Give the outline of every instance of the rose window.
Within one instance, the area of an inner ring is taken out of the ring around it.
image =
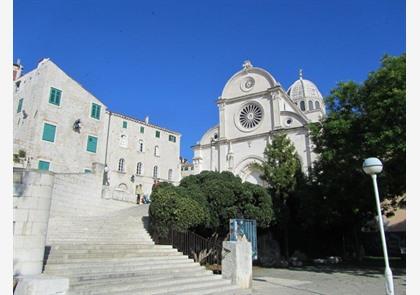
[[[240,112],[239,117],[239,121],[242,126],[247,129],[251,129],[257,126],[261,121],[263,116],[263,112],[260,106],[254,103],[252,103],[244,106]]]

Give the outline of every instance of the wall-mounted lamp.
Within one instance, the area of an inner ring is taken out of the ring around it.
[[[78,119],[74,122],[73,126],[73,130],[77,132],[80,132],[81,127],[82,129],[82,124],[80,119]]]

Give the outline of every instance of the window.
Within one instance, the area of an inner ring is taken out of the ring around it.
[[[155,134],[155,136],[156,138],[160,138],[160,131],[156,131]]]
[[[50,166],[50,162],[41,160],[39,160],[38,165],[38,169],[41,170],[48,171]]]
[[[300,109],[303,111],[305,111],[305,103],[306,102],[302,101],[300,103]]]
[[[314,108],[313,101],[309,101],[309,110],[314,110]]]
[[[42,140],[52,142],[56,141],[55,140],[56,126],[52,125],[53,124],[44,123],[44,126]]]
[[[120,146],[122,147],[126,147],[124,148],[128,147],[128,139],[127,135],[123,135],[125,134],[121,135],[120,140]]]
[[[172,179],[173,170],[171,169],[169,169],[168,172],[168,180],[171,181]]]
[[[50,92],[49,103],[59,106],[60,104],[62,91],[58,89],[51,87]]]
[[[23,103],[23,98],[19,99],[17,111],[17,113],[20,113],[22,109]]]
[[[143,135],[144,131],[144,126],[141,126],[140,129],[140,133],[142,133]]]
[[[97,137],[92,136],[88,136],[87,145],[87,151],[94,153],[96,153],[97,147]]]
[[[320,105],[319,101],[316,101],[315,103],[315,107],[316,109],[320,109]]]
[[[153,171],[153,178],[158,178],[158,166],[154,166]]]
[[[136,173],[137,175],[141,175],[142,173],[143,168],[143,164],[140,162],[138,162],[137,165],[136,169]]]
[[[172,135],[169,135],[169,141],[170,141],[175,143],[176,141],[176,136]]]
[[[125,161],[122,157],[120,160],[119,158],[118,167],[118,171],[120,172],[124,172],[125,170]]]
[[[118,190],[122,191],[126,191],[128,190],[128,186],[124,183],[120,183],[117,188]]]
[[[154,151],[154,155],[156,156],[160,156],[159,150],[159,146],[155,146]]]
[[[100,116],[101,106],[97,104],[93,103],[92,102],[91,113],[91,117],[99,120],[100,118]]]
[[[85,168],[84,171],[84,173],[92,173],[91,169]]]
[[[139,140],[139,152],[143,152],[144,150],[144,145],[143,140]]]
[[[123,128],[127,129],[128,124],[127,121],[123,121],[123,125],[122,126]]]

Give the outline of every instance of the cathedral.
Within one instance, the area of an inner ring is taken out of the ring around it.
[[[193,146],[194,155],[193,162],[195,174],[205,170],[216,171],[229,171],[241,177],[242,180],[256,184],[265,185],[260,177],[261,172],[253,168],[253,163],[260,163],[264,161],[264,149],[276,132],[286,133],[288,137],[294,145],[301,163],[303,171],[307,172],[316,157],[309,135],[308,124],[320,121],[326,114],[323,98],[316,85],[312,82],[303,78],[301,70],[298,79],[286,91],[269,72],[264,69],[253,66],[250,61],[245,61],[242,69],[233,75],[227,82],[217,102],[219,110],[219,124],[206,131],[199,142]]]

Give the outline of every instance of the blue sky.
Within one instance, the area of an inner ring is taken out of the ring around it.
[[[150,122],[182,133],[181,155],[191,159],[192,153],[190,146],[200,139],[206,130],[218,123],[218,111],[215,103],[228,79],[240,69],[244,59],[250,59],[253,65],[267,69],[286,90],[297,79],[299,68],[303,68],[304,77],[315,82],[324,96],[340,81],[354,80],[359,82],[364,80],[369,72],[377,68],[381,57],[385,54],[398,55],[405,52],[405,0],[309,1],[258,0],[228,1],[149,1],[37,0],[14,0],[14,59],[20,58],[27,71],[33,69],[42,57],[49,57],[67,73],[107,105],[112,110],[142,119],[150,115]]]

